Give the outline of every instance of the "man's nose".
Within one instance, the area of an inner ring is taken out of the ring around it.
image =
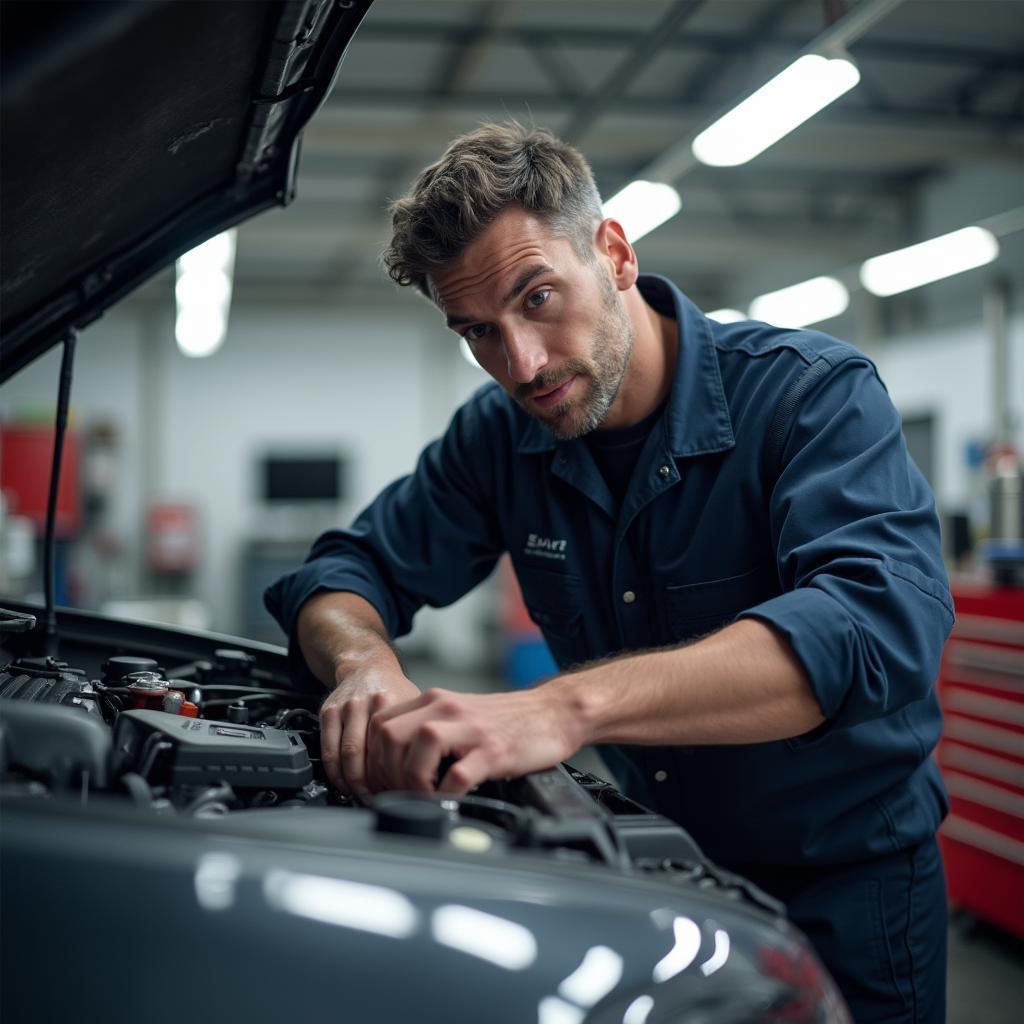
[[[530,383],[546,365],[548,360],[546,349],[540,339],[527,330],[514,333],[506,332],[504,339],[505,354],[510,378],[517,383]]]

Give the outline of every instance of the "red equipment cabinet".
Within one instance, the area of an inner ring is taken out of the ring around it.
[[[9,424],[0,428],[0,489],[10,494],[11,502],[10,513],[31,518],[40,537],[45,529],[54,441],[54,426],[27,424]],[[59,538],[74,537],[81,527],[81,491],[79,477],[79,445],[75,432],[70,428],[65,436],[56,513],[56,534]]]
[[[961,586],[952,589],[958,618],[943,655],[937,692],[946,718],[937,756],[951,800],[951,812],[939,833],[946,865],[950,901],[1019,936],[1024,937],[1024,590]]]

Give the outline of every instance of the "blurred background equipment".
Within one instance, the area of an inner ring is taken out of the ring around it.
[[[937,754],[951,802],[951,813],[940,832],[951,902],[1024,939],[1024,588],[961,584],[953,587],[958,619],[944,653],[938,687],[945,720],[943,735]]]

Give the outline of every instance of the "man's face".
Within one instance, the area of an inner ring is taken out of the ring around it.
[[[582,260],[568,237],[554,237],[543,219],[516,206],[503,212],[456,260],[431,276],[436,300],[447,318],[448,325],[465,337],[478,363],[530,414],[561,439],[579,437],[603,423],[617,396],[630,359],[633,334],[631,322],[606,266],[595,256],[593,263]]]

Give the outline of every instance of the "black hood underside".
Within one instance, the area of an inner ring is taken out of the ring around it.
[[[222,2],[171,0],[47,3],[6,0],[0,5],[2,96],[0,111],[0,262],[0,381],[5,380],[72,330],[83,326],[188,249],[268,207],[287,204],[293,196],[301,130],[329,92],[347,46],[372,0],[313,0]]]

